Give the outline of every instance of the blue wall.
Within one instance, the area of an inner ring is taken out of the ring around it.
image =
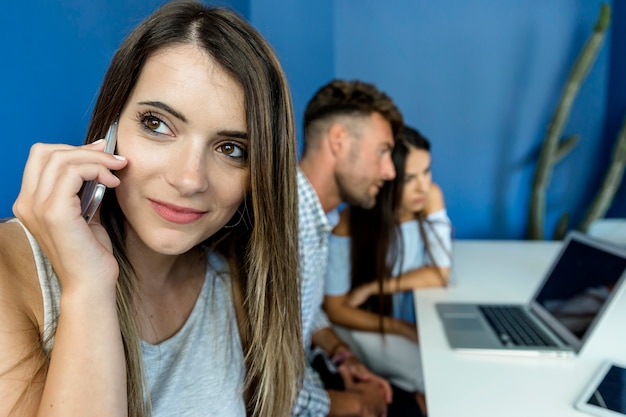
[[[300,138],[302,133],[301,117],[310,98],[320,87],[334,77],[334,42],[333,21],[334,13],[332,0],[321,0],[306,2],[291,2],[284,0],[264,0],[262,1],[252,1],[249,19],[256,28],[263,33],[274,48],[280,59],[290,84],[295,113],[298,119],[298,132]]]
[[[436,2],[392,0],[387,2],[365,1],[356,16],[353,2],[337,2],[335,21],[335,71],[337,76],[375,80],[397,100],[409,124],[416,126],[434,142],[434,177],[444,189],[450,214],[457,227],[458,237],[503,238],[524,236],[529,195],[537,152],[571,66],[596,21],[600,0],[565,0],[520,2],[488,0],[459,1],[445,0]],[[564,134],[581,134],[582,140],[576,149],[556,167],[549,190],[546,234],[550,237],[557,218],[564,212],[570,212],[574,227],[579,223],[603,172],[615,133],[604,135],[609,83],[610,38],[605,44],[579,94]],[[625,89],[612,89],[616,100],[623,99]],[[620,121],[625,109],[613,108]],[[622,80],[624,72],[616,73],[613,79]]]
[[[423,131],[433,142],[434,176],[444,190],[458,238],[524,238],[530,186],[537,152],[570,68],[594,24],[600,0],[506,1],[490,0],[442,1],[388,0],[291,2],[286,0],[221,1],[240,12],[269,39],[281,59],[291,86],[300,133],[301,115],[309,98],[322,84],[335,77],[360,79],[376,83],[396,99],[408,122]],[[0,45],[4,62],[0,69],[0,120],[4,136],[4,151],[0,155],[0,217],[11,215],[11,205],[18,192],[21,174],[31,144],[37,141],[81,143],[103,73],[117,45],[135,24],[164,1],[150,0],[69,0],[50,2],[40,1],[35,3],[9,2],[0,16]],[[588,204],[607,164],[612,145],[626,110],[626,58],[622,52],[626,46],[626,5],[616,1],[611,32],[578,97],[565,133],[582,135],[581,143],[555,170],[549,191],[547,232],[550,236],[555,220],[564,211],[571,212],[575,227]],[[626,187],[623,183],[609,216],[626,217]]]

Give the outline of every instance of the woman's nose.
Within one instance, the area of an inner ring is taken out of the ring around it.
[[[424,192],[427,191],[430,183],[428,176],[424,175],[424,176],[419,177],[417,183],[417,187],[420,192]]]
[[[170,168],[166,175],[171,185],[178,189],[181,194],[185,195],[189,195],[206,190],[208,186],[208,165],[205,156],[202,151],[195,149],[181,148],[177,154],[173,159]]]

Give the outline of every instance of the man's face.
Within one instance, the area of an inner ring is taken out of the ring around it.
[[[345,157],[339,162],[335,176],[340,195],[343,201],[366,208],[370,208],[374,206],[377,194],[385,181],[392,180],[395,176],[395,171],[391,157],[391,153],[394,145],[394,139],[390,123],[379,113],[373,113],[371,116],[359,119],[352,122],[361,124],[359,137],[352,137],[350,147]]]

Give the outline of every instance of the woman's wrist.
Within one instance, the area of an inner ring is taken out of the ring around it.
[[[347,349],[345,349],[331,357],[331,361],[336,367],[339,366],[347,360],[348,358],[353,357],[353,355],[351,351]]]
[[[328,356],[333,364],[336,366],[338,366],[342,363],[348,358],[352,356],[352,353],[349,347],[344,343],[344,342],[340,341],[328,352]]]
[[[350,351],[349,347],[342,341],[338,341],[333,347],[333,348],[327,351],[328,357],[332,358],[333,357],[345,351]]]

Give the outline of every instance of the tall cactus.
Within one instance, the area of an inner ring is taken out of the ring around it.
[[[625,116],[613,150],[611,163],[606,173],[601,186],[596,195],[579,228],[580,231],[586,232],[593,221],[605,215],[613,200],[614,196],[620,185],[623,177],[626,166],[626,118]]]
[[[533,180],[531,198],[528,214],[527,236],[529,239],[540,240],[544,238],[544,231],[546,200],[546,191],[550,181],[551,172],[554,166],[577,143],[577,137],[572,137],[559,142],[561,134],[580,86],[587,74],[596,57],[604,39],[606,30],[610,21],[611,10],[609,4],[601,4],[600,13],[592,34],[584,46],[569,75],[556,110],[549,124],[541,149]]]

